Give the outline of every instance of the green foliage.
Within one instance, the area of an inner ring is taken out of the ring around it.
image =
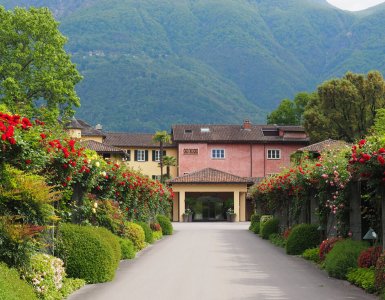
[[[259,224],[261,216],[259,214],[255,214],[255,213],[251,215],[251,224],[250,222],[249,230],[255,233],[259,233],[259,229],[260,224]],[[257,230],[258,232],[256,232]]]
[[[154,242],[152,231],[149,224],[145,222],[136,222],[137,224],[141,226],[145,234],[145,242],[151,244]]]
[[[312,261],[316,263],[320,263],[319,250],[319,248],[309,248],[311,249],[306,249],[302,254],[302,256],[304,259]]]
[[[64,298],[68,297],[70,294],[79,289],[85,285],[85,280],[81,279],[68,278],[64,278],[63,281],[63,285],[61,290],[61,294],[62,294]]]
[[[375,268],[375,284],[376,288],[378,291],[382,291],[384,294],[385,296],[385,252],[381,254],[381,255],[378,259]]]
[[[303,253],[307,249],[309,249],[319,245],[320,241],[320,233],[317,228],[319,226],[312,224],[301,224],[294,227],[288,237],[286,245],[286,253],[292,255],[299,255]]]
[[[64,49],[66,38],[58,31],[58,24],[54,19],[50,10],[46,8],[34,8],[26,9],[17,7],[12,11],[7,11],[0,5],[0,26],[2,33],[0,47],[0,102],[5,103],[13,112],[29,116],[38,116],[42,119],[55,124],[60,113],[67,117],[73,114],[72,106],[79,106],[80,102],[74,88],[81,78],[70,58]]]
[[[367,248],[367,244],[363,242],[359,241],[343,240],[336,243],[333,248],[326,257],[324,264],[326,270],[330,276],[341,279],[345,279],[348,271],[352,268],[357,268],[357,260],[360,254],[363,250]]]
[[[3,300],[12,300],[19,299],[38,300],[34,292],[33,288],[24,281],[20,279],[19,273],[14,269],[8,268],[5,264],[0,262],[0,298]]]
[[[63,261],[61,259],[51,256],[47,254],[36,254],[31,257],[30,261],[29,266],[25,268],[22,272],[23,278],[34,287],[35,291],[40,299],[55,300],[61,300],[63,296],[60,290],[63,286],[63,279],[66,275],[63,265]]]
[[[105,238],[108,234],[105,229],[88,226],[82,226],[71,224],[61,224],[59,228],[58,243],[58,256],[64,261],[67,273],[71,277],[84,279],[88,283],[106,282],[113,279],[120,257],[117,259],[117,246],[120,250],[119,240],[110,233],[111,237],[107,239]]]
[[[279,229],[279,219],[275,218],[271,218],[266,221],[263,224],[263,215],[261,219],[260,234],[263,239],[268,239],[271,234],[278,233]]]
[[[255,222],[250,226],[249,231],[250,229],[253,233],[258,234],[260,233],[260,222]]]
[[[362,74],[346,73],[344,77],[327,81],[318,87],[318,97],[311,100],[306,108],[304,115],[304,123],[305,127],[313,141],[318,141],[327,138],[342,139],[351,142],[364,136],[374,123],[377,109],[382,108],[385,104],[385,82],[380,72],[372,71],[366,75]]]
[[[136,253],[134,245],[132,241],[128,239],[122,238],[120,238],[119,241],[121,249],[121,259],[131,259],[135,258]]]
[[[173,227],[171,222],[169,218],[167,216],[161,215],[157,215],[156,218],[157,221],[160,225],[161,226],[163,235],[172,235],[173,231]]]
[[[153,234],[153,238],[155,241],[160,240],[163,236],[163,235],[162,231],[153,231],[152,234]]]
[[[133,243],[136,251],[139,251],[146,247],[145,238],[145,233],[141,226],[135,223],[131,222],[125,222],[124,225],[124,235],[123,233],[124,238],[130,239]]]
[[[121,253],[121,249],[119,241],[119,237],[115,235],[108,230],[108,229],[101,227],[96,227],[95,233],[99,234],[102,239],[107,242],[112,250],[113,254],[113,256],[112,257],[115,269],[117,268],[121,259],[122,254]]]
[[[277,233],[272,233],[274,234],[270,234],[268,238],[273,244],[279,247],[285,247],[286,243],[286,241],[281,234]]]
[[[366,291],[370,293],[374,293],[376,291],[375,286],[375,272],[374,268],[352,268],[354,269],[349,270],[347,274],[347,280],[357,286],[362,288]]]

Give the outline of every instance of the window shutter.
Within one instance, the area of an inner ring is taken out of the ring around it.
[[[127,152],[127,160],[130,161],[131,159],[131,150],[127,150],[126,154]]]
[[[148,150],[145,150],[145,161],[148,161]]]
[[[166,156],[166,150],[163,151],[163,156]]]
[[[138,150],[135,150],[134,153],[134,160],[137,161],[138,161]]]
[[[155,158],[156,154],[156,150],[152,150],[152,161],[155,161],[156,156]]]

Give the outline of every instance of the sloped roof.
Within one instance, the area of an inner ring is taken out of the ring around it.
[[[241,177],[225,172],[216,169],[210,168],[206,168],[201,170],[190,173],[173,179],[167,182],[172,184],[185,183],[242,183],[250,184],[254,183],[248,178]]]
[[[305,144],[309,142],[309,138],[277,136],[264,135],[263,131],[277,131],[281,130],[285,132],[296,132],[305,134],[304,128],[300,126],[287,126],[265,125],[254,125],[250,124],[250,129],[244,129],[242,125],[216,125],[194,124],[184,124],[182,125],[176,125],[172,126],[173,138],[174,142],[243,142],[251,143],[282,142],[288,143],[293,142],[299,142]]]
[[[97,142],[92,140],[86,140],[88,141],[84,141],[80,142],[84,147],[88,149],[93,150],[99,153],[119,153],[124,154],[124,151],[118,148],[102,143]]]
[[[296,151],[300,151],[305,152],[305,151],[312,152],[317,152],[319,153],[326,149],[336,149],[344,147],[349,145],[347,142],[339,140],[328,139],[317,143],[315,143],[305,147],[300,148]]]
[[[69,123],[64,126],[68,129],[80,129],[82,134],[82,136],[98,136],[105,137],[105,133],[100,130],[98,130],[93,127],[84,121],[80,119],[76,119],[74,116]]]
[[[160,144],[152,141],[154,134],[138,133],[107,133],[104,143],[114,146],[119,147],[133,147],[154,148],[158,148]],[[177,146],[174,144],[164,144],[163,147],[166,148],[174,148]]]

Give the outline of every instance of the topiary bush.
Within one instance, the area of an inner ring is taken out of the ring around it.
[[[85,285],[85,280],[81,279],[69,278],[64,278],[63,281],[63,286],[61,290],[61,293],[64,298],[66,298],[75,291],[79,289]]]
[[[375,286],[378,291],[384,291],[385,289],[385,252],[383,252],[378,259],[375,268]]]
[[[307,249],[303,252],[302,256],[304,259],[312,261],[316,263],[320,263],[319,250],[319,248],[309,248],[311,249]]]
[[[286,244],[286,253],[290,255],[300,255],[307,249],[313,248],[319,245],[320,238],[320,234],[318,230],[317,231],[318,226],[313,224],[301,224],[296,226],[292,229],[290,234],[288,237]]]
[[[376,291],[375,284],[375,270],[372,268],[356,268],[354,269],[350,269],[347,274],[347,280],[353,284],[364,289],[366,291],[370,293],[374,293]]]
[[[131,259],[135,258],[136,254],[135,248],[134,245],[131,240],[122,238],[120,238],[119,241],[121,249],[121,259]]]
[[[345,279],[349,269],[352,268],[357,268],[357,261],[359,256],[362,251],[369,246],[364,242],[358,241],[353,241],[349,239],[336,242],[333,248],[326,257],[324,265],[326,270],[330,276],[341,279]]]
[[[250,230],[255,234],[259,234],[260,232],[260,222],[255,222],[251,228]]]
[[[382,247],[380,246],[376,246],[378,247],[371,247],[361,252],[361,253],[358,259],[358,267],[361,268],[369,268],[375,266],[378,259],[382,253]]]
[[[135,223],[131,222],[125,222],[124,225],[124,237],[132,241],[136,251],[140,251],[146,247],[145,240],[145,233],[141,226]]]
[[[154,240],[153,236],[152,231],[149,224],[145,222],[136,222],[137,224],[141,226],[145,234],[145,241],[150,244],[151,244],[155,241]]]
[[[37,296],[36,296],[33,288],[26,282],[20,279],[20,275],[15,269],[11,269],[7,267],[4,263],[0,262],[0,300],[11,300],[20,299],[37,300]]]
[[[114,237],[112,233],[108,233],[108,229],[88,226],[82,226],[71,224],[60,224],[58,232],[58,255],[64,262],[66,268],[67,274],[71,277],[84,279],[88,283],[93,283],[104,282],[112,280],[120,259],[120,254],[117,258],[118,252],[117,247],[120,247],[118,239]]]
[[[285,247],[286,241],[281,234],[277,233],[274,233],[269,235],[269,239],[272,243],[273,244],[279,247]]]
[[[267,222],[262,223],[262,218],[261,221],[260,234],[263,239],[268,239],[270,235],[274,233],[278,233],[279,229],[279,220],[276,218],[271,218],[266,221]]]
[[[255,213],[251,215],[251,220],[250,218],[251,224],[250,222],[249,230],[254,232],[253,227],[254,229],[255,224],[260,222],[260,220],[261,216],[259,214],[255,214]]]
[[[322,242],[319,248],[319,252],[320,260],[323,261],[326,257],[326,256],[332,249],[337,242],[342,240],[342,238],[338,237],[332,237],[322,241]]]
[[[171,222],[169,218],[163,215],[157,215],[156,218],[157,221],[160,225],[161,226],[163,235],[171,235],[173,232],[173,227]]]
[[[153,236],[153,237],[155,241],[160,240],[163,236],[162,231],[154,231],[152,232]]]

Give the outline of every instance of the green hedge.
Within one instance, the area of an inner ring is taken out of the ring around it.
[[[300,255],[307,249],[313,248],[319,245],[320,241],[320,234],[318,230],[318,226],[314,224],[301,224],[294,227],[288,237],[286,245],[286,253],[292,255]]]
[[[145,222],[135,222],[141,226],[145,234],[145,241],[150,244],[151,244],[155,241],[154,240],[153,236],[152,231],[149,224]]]
[[[249,228],[249,230],[254,232],[254,230],[253,230],[255,226],[255,224],[260,222],[260,220],[261,216],[258,214],[252,214],[251,217],[250,221],[251,221]]]
[[[22,300],[26,299],[31,300],[38,300],[34,292],[34,289],[24,281],[20,279],[20,275],[15,269],[11,269],[7,267],[4,263],[0,263],[0,300],[13,300],[18,299]]]
[[[160,240],[163,236],[161,229],[160,231],[154,231],[152,232],[154,240]]]
[[[171,222],[169,218],[163,215],[157,215],[156,220],[157,218],[157,221],[160,225],[161,226],[163,235],[171,235],[173,232],[173,227]]]
[[[376,290],[375,285],[375,272],[374,268],[357,268],[355,269],[350,269],[347,274],[347,280],[357,286],[362,288],[368,292],[373,294]]]
[[[251,227],[250,225],[250,229],[253,233],[258,234],[260,233],[260,222],[255,222]]]
[[[268,239],[271,234],[278,233],[279,229],[279,220],[276,218],[272,218],[263,223],[261,221],[260,230],[260,234],[263,239]]]
[[[336,243],[333,248],[326,257],[324,264],[326,270],[330,276],[341,279],[345,279],[349,269],[353,268],[357,268],[357,261],[359,256],[361,252],[369,246],[365,242],[348,240],[343,240]]]
[[[125,227],[124,232],[124,237],[131,240],[134,246],[136,251],[140,251],[146,247],[145,238],[145,233],[141,226],[135,223],[131,222],[125,222],[124,227]]]
[[[269,239],[272,243],[273,244],[279,247],[285,248],[286,241],[281,234],[277,233],[274,233],[269,235]]]
[[[119,241],[121,249],[121,259],[130,259],[135,258],[136,253],[134,245],[132,241],[128,239],[122,238],[120,238]]]
[[[112,280],[120,259],[120,254],[117,256],[120,251],[119,239],[112,234],[107,229],[89,226],[82,226],[71,224],[60,224],[58,234],[58,256],[64,261],[67,274],[71,277],[84,279],[88,283],[106,282]]]

